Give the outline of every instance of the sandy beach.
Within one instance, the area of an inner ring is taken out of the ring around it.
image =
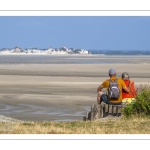
[[[69,56],[65,57],[57,56],[52,59],[44,59],[39,59],[34,62],[34,59],[26,61],[26,59],[15,59],[21,56],[12,56],[16,58],[11,59],[7,57],[8,59],[4,60],[0,59],[0,115],[8,116],[17,119],[27,121],[63,121],[82,120],[85,115],[87,111],[90,111],[91,105],[96,103],[96,98],[97,94],[96,89],[104,80],[108,79],[108,70],[111,68],[115,68],[117,72],[117,76],[121,77],[122,72],[127,71],[131,78],[135,82],[136,88],[139,88],[140,84],[148,84],[150,81],[150,56],[138,56],[136,57],[132,56],[128,57],[120,56],[100,56],[96,55],[94,56]]]

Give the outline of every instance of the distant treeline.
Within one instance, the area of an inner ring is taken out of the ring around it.
[[[99,54],[112,55],[150,55],[150,51],[121,51],[117,50],[119,51],[115,50],[117,51],[109,50],[105,51],[99,50],[91,50],[90,53],[95,54]]]

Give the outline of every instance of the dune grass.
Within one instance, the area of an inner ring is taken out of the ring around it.
[[[132,118],[128,119],[121,117],[123,118],[118,119],[114,121],[110,120],[102,121],[88,121],[82,122],[84,121],[64,122],[34,122],[14,123],[10,124],[8,123],[0,123],[0,134],[150,134],[150,117],[146,117],[142,118],[138,117],[139,118]]]

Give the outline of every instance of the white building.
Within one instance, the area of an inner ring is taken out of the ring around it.
[[[88,54],[88,51],[83,49],[80,49],[82,50],[78,52],[81,54]]]

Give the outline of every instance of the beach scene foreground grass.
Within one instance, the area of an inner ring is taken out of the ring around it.
[[[102,118],[98,120],[92,121],[80,121],[60,122],[51,122],[47,121],[39,122],[27,122],[23,121],[13,122],[12,123],[8,122],[1,122],[0,125],[0,134],[150,134],[150,88],[149,84],[144,84],[146,85],[141,85],[141,86],[134,101],[128,104],[127,104],[125,108],[123,108],[123,112],[121,117]]]
[[[0,123],[0,134],[150,134],[150,117],[146,116],[148,117],[137,117],[128,119],[123,117],[113,120],[107,119],[109,120],[101,121],[87,121],[83,122],[83,121],[63,122],[29,122],[11,123],[13,124],[7,123]]]

